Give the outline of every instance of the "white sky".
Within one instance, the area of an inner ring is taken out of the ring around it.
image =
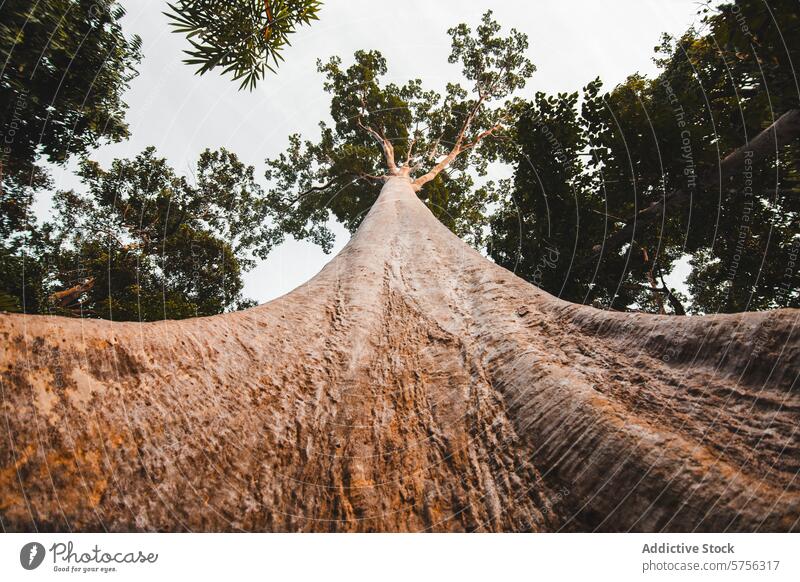
[[[295,34],[277,76],[269,76],[254,92],[239,92],[235,83],[212,72],[201,77],[181,62],[186,39],[168,29],[164,0],[122,0],[128,13],[123,22],[124,31],[142,36],[144,59],[125,99],[130,107],[127,117],[133,137],[126,142],[100,148],[93,157],[104,166],[117,157],[133,157],[151,144],[182,174],[193,168],[201,150],[226,146],[245,162],[254,165],[263,184],[263,160],[284,150],[289,133],[317,136],[317,122],[328,117],[328,100],[315,66],[316,59],[339,54],[346,64],[356,49],[379,49],[388,60],[388,79],[403,82],[410,78],[421,78],[425,87],[440,88],[448,81],[460,79],[460,68],[447,63],[450,42],[445,30],[462,21],[474,26],[488,7],[505,29],[512,26],[529,35],[529,56],[538,69],[521,96],[530,96],[536,90],[552,93],[577,90],[599,75],[609,89],[634,72],[654,74],[653,50],[663,31],[679,35],[697,19],[698,0],[538,0],[493,2],[468,0],[407,0],[398,3],[381,0],[325,0],[319,21]],[[284,294],[317,273],[330,257],[310,243],[288,241],[245,276],[245,295],[262,302]],[[54,173],[57,189],[78,188],[72,164]],[[345,244],[348,234],[340,227],[335,252]],[[686,273],[673,273],[671,284],[676,284]],[[40,211],[48,204],[41,200]]]

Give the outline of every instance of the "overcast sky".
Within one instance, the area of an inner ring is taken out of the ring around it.
[[[608,3],[595,0],[510,0],[499,2],[464,0],[407,0],[399,3],[380,0],[325,0],[319,21],[295,34],[277,76],[270,76],[253,92],[238,92],[236,83],[214,73],[198,76],[181,61],[186,39],[168,29],[163,0],[122,0],[128,12],[122,23],[125,31],[142,36],[144,59],[125,99],[130,108],[127,117],[133,137],[126,142],[103,147],[92,157],[106,166],[115,157],[132,157],[151,144],[181,173],[188,173],[204,148],[227,147],[247,163],[255,165],[263,182],[263,160],[282,151],[291,132],[315,137],[318,121],[328,117],[328,101],[315,67],[316,59],[340,54],[346,62],[356,49],[379,49],[389,61],[389,80],[400,82],[419,77],[425,86],[440,88],[449,80],[461,80],[459,67],[447,63],[449,44],[446,29],[460,22],[475,25],[488,7],[504,27],[512,26],[529,35],[529,57],[539,69],[522,94],[523,98],[538,90],[548,92],[575,91],[599,75],[608,89],[635,72],[654,74],[653,49],[663,32],[679,34],[697,20],[698,0],[616,0]],[[245,295],[263,302],[286,293],[315,274],[331,258],[309,243],[288,241],[246,276]],[[57,188],[75,188],[74,164],[55,172]],[[340,228],[335,251],[346,243],[348,234]]]

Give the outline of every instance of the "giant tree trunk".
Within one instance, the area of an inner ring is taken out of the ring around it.
[[[284,297],[251,310],[205,318],[144,324],[17,315],[0,316],[3,421],[0,454],[0,516],[4,530],[147,530],[368,531],[743,530],[788,530],[800,528],[799,424],[797,310],[687,318],[606,312],[560,301],[483,258],[440,224],[416,197],[407,178],[391,178],[351,242],[315,278]]]

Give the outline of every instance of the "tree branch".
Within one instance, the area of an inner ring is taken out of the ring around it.
[[[267,24],[265,28],[264,35],[265,39],[268,41],[271,33],[271,25],[273,21],[273,17],[272,10],[270,4],[270,0],[264,0],[265,9],[267,20]]]
[[[415,133],[409,144],[406,159],[405,166],[409,168],[411,162],[413,149],[415,144],[417,140],[416,135],[416,133]]]
[[[651,262],[646,248],[641,247],[644,265],[650,264],[650,267],[646,274],[647,279],[651,288],[655,291],[657,288],[653,272],[655,265]],[[659,314],[666,314],[664,307],[663,299],[659,293],[655,297],[659,310]]]
[[[439,162],[425,174],[417,178],[412,184],[415,191],[419,191],[426,183],[432,180],[454,160],[461,153],[469,150],[473,148],[484,139],[492,134],[493,132],[502,127],[502,122],[498,122],[497,124],[482,132],[471,141],[462,145],[463,137],[463,127],[458,140],[446,157]]]
[[[397,174],[398,170],[395,161],[393,145],[383,136],[373,128],[364,124],[361,115],[359,115],[357,121],[358,125],[376,139],[382,148],[389,172],[393,175]]]
[[[470,148],[463,148],[462,145],[465,134],[484,101],[485,97],[479,91],[479,98],[474,105],[465,119],[461,127],[451,150],[443,160],[438,163],[428,172],[414,181],[412,185],[417,192],[424,184],[432,180],[463,151]],[[475,143],[483,138],[480,136],[474,140]],[[434,145],[438,146],[439,142],[438,138]]]
[[[313,186],[304,191],[293,198],[286,203],[286,207],[290,207],[300,201],[311,193],[325,190],[334,184],[338,179],[342,178],[346,174],[340,174],[335,176],[328,181],[324,184],[317,186]]]
[[[89,291],[94,287],[95,283],[94,277],[89,277],[82,282],[65,290],[52,293],[49,297],[50,301],[56,306],[62,308],[68,308],[77,301],[79,300],[82,294]]]
[[[86,222],[83,226],[88,230],[92,232],[100,234],[113,239],[120,247],[125,248],[126,245],[122,241],[113,230],[107,227],[96,224],[90,222]]]
[[[366,179],[378,181],[384,181],[388,178],[387,177],[386,175],[377,175],[362,172],[358,173],[358,177],[363,178],[361,179]]]
[[[347,176],[347,173],[343,173],[335,176],[325,183],[321,185],[311,187],[304,191],[285,203],[286,207],[290,207],[300,201],[307,196],[314,192],[318,192],[323,191],[333,185],[339,180]],[[387,179],[387,175],[376,175],[363,172],[350,174],[359,178],[379,181],[383,181]]]
[[[698,182],[706,182],[708,188],[723,182],[734,175],[742,166],[745,158],[750,158],[754,162],[786,145],[800,135],[800,109],[793,109],[786,112],[770,126],[761,132],[746,144],[733,151],[720,162],[717,173],[708,172]],[[634,240],[640,227],[660,217],[666,209],[688,200],[691,191],[683,188],[679,188],[666,195],[663,200],[651,204],[629,219],[622,228],[608,237],[600,244],[595,246],[585,264],[596,261],[603,252],[613,251],[623,244]]]
[[[619,222],[625,222],[625,219],[609,214],[602,212],[589,208],[588,211],[597,215],[609,218],[611,218]]]
[[[503,122],[498,122],[498,123],[481,133],[474,139],[470,142],[466,144],[462,147],[462,151],[467,151],[465,150],[471,149],[479,144],[482,140],[491,135],[497,130],[503,126]]]
[[[665,294],[673,310],[674,315],[685,316],[686,312],[684,307],[680,301],[666,285],[662,278],[663,287],[652,287],[649,285],[635,283],[630,285],[626,285],[625,287],[631,289],[639,289],[661,294]]]
[[[658,273],[663,286],[663,290],[666,294],[669,301],[673,309],[675,315],[679,315],[683,316],[687,314],[683,305],[667,286],[662,274]]]
[[[357,121],[358,125],[376,139],[382,148],[390,175],[397,175],[398,171],[396,165],[393,146],[387,138],[379,132],[370,126],[363,124],[363,115],[368,112],[363,94],[359,95],[361,103],[361,110],[358,116]]]

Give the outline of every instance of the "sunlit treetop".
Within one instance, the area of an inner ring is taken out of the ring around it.
[[[287,152],[266,162],[272,187],[268,196],[277,232],[311,240],[329,249],[333,237],[325,225],[332,215],[352,231],[377,197],[381,183],[394,176],[405,176],[442,221],[461,236],[477,236],[484,221],[483,211],[492,196],[491,188],[475,189],[471,173],[485,176],[487,164],[497,158],[499,142],[513,126],[514,112],[518,102],[513,93],[522,88],[536,68],[524,55],[528,45],[527,36],[512,29],[504,37],[489,10],[474,32],[464,23],[448,30],[453,48],[448,61],[461,64],[463,78],[468,82],[466,87],[456,82],[448,83],[443,93],[426,89],[418,78],[401,85],[382,82],[387,72],[387,63],[379,51],[357,51],[350,67],[344,67],[340,57],[318,62],[318,70],[325,75],[324,90],[331,94],[332,125],[320,122],[321,136],[317,142],[291,135]]]

